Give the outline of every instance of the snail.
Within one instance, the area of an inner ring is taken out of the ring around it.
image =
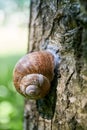
[[[13,75],[13,79],[14,85],[17,91],[24,96],[29,98],[30,99],[35,99],[35,100],[45,97],[48,93],[50,89],[51,84],[50,86],[52,79],[53,81],[54,74],[54,70],[56,66],[57,65],[59,60],[59,56],[53,51],[49,49],[48,50],[32,52],[28,54],[27,54],[19,60],[14,69]]]

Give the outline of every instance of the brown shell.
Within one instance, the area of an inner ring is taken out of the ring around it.
[[[33,52],[26,55],[22,58],[21,58],[17,64],[16,65],[14,70],[13,77],[14,84],[18,92],[19,91],[21,94],[20,87],[20,82],[22,78],[26,75],[31,74],[35,74],[35,73],[44,75],[46,77],[50,80],[48,81],[52,81],[54,74],[54,57],[50,52],[44,51],[39,51],[37,52]]]

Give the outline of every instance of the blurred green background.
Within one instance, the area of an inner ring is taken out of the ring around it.
[[[28,34],[28,29],[29,11],[29,0],[0,0],[0,130],[23,130],[23,120],[24,102],[24,98],[16,92],[12,80],[13,73],[13,69],[15,65],[19,58],[23,56],[26,52],[27,48]]]

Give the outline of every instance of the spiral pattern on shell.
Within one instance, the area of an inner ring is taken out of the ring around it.
[[[53,79],[54,75],[55,62],[55,58],[54,56],[51,52],[47,51],[39,51],[37,52],[33,52],[26,55],[22,58],[19,60],[14,69],[13,77],[14,85],[16,89],[18,92],[26,97],[29,97],[31,99],[37,99],[42,98],[49,92],[50,88],[50,83]]]

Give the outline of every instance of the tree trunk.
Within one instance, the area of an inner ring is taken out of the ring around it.
[[[87,130],[87,57],[87,24],[87,16],[82,7],[82,11],[80,8],[80,3],[76,0],[31,0],[30,11],[29,32],[29,45],[28,50],[29,52],[36,51],[44,49],[50,44],[59,47],[59,51],[61,60],[60,68],[59,66],[60,77],[57,78],[58,82],[56,90],[57,97],[56,101],[56,105],[54,115],[51,119],[45,119],[41,117],[36,105],[36,101],[34,101],[26,99],[25,103],[24,120],[24,130]],[[85,12],[86,12],[87,6],[83,8],[85,8]]]

